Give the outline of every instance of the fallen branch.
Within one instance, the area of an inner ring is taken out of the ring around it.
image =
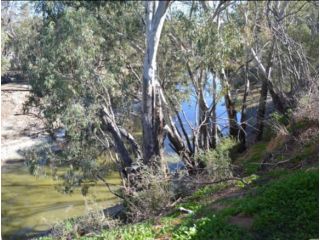
[[[192,214],[195,213],[191,210],[181,207],[179,207],[178,210],[185,213],[190,214]]]

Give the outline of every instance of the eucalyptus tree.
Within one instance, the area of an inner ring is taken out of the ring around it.
[[[299,94],[309,87],[311,82],[313,81],[311,76],[313,71],[317,76],[317,72],[310,69],[315,69],[310,63],[306,46],[307,39],[317,41],[316,36],[316,31],[310,34],[313,28],[305,11],[315,4],[301,1],[300,2],[248,2],[248,24],[251,29],[251,35],[247,35],[247,41],[251,54],[260,70],[262,82],[261,93],[257,117],[257,140],[261,140],[263,132],[267,95],[269,91],[276,110],[283,114],[290,108],[294,106]],[[306,31],[303,40],[295,34],[295,30],[303,26],[305,30],[309,28],[310,32]],[[317,15],[312,14],[312,19],[315,20]]]
[[[4,75],[8,72],[21,72],[22,64],[22,60],[28,52],[25,51],[30,42],[32,42],[37,34],[37,31],[40,25],[40,20],[35,16],[31,16],[31,3],[25,2],[3,1],[1,5],[1,39],[2,67],[2,75]]]
[[[166,16],[166,14],[170,1],[145,1],[146,15],[146,47],[143,71],[143,111],[142,115],[143,137],[143,160],[146,165],[152,162],[162,161],[163,141],[163,136],[164,120],[162,106],[163,102],[165,102],[160,84],[156,76],[157,66],[157,53],[162,30]]]
[[[177,119],[178,129],[170,128],[166,126],[173,149],[180,155],[189,160],[185,161],[191,166],[194,165],[190,159],[195,159],[198,152],[207,150],[216,146],[218,136],[216,112],[216,105],[219,100],[216,87],[215,75],[221,71],[222,64],[226,64],[233,51],[239,53],[240,44],[237,45],[237,40],[231,42],[233,27],[226,28],[226,31],[221,31],[221,35],[225,38],[229,38],[227,42],[228,46],[228,50],[223,53],[224,49],[221,45],[222,41],[218,41],[218,29],[217,16],[222,13],[231,4],[221,2],[213,6],[207,6],[203,3],[193,2],[185,12],[177,12],[175,16],[170,20],[168,20],[169,25],[165,36],[169,38],[173,49],[171,51],[177,59],[175,63],[184,66],[184,69],[180,69],[182,76],[181,82],[187,81],[186,87],[182,88],[180,84],[180,91],[191,88],[198,105],[197,120],[196,124],[191,124],[185,117],[183,112],[178,112],[175,103],[175,96],[170,96],[168,99]],[[207,93],[212,94],[212,101],[209,107],[206,97]],[[229,110],[231,103],[230,89],[228,90],[230,102],[227,104]],[[232,118],[231,123],[237,127],[237,122]],[[237,58],[237,54],[234,54],[233,58]],[[191,135],[186,129],[191,130]]]
[[[67,183],[74,181],[78,184],[91,180],[97,180],[110,169],[99,157],[106,154],[114,161],[119,171],[125,179],[128,167],[134,162],[142,160],[142,155],[139,144],[127,128],[126,120],[131,113],[132,103],[139,99],[140,83],[136,77],[135,72],[130,64],[142,61],[143,55],[139,46],[139,39],[143,42],[143,22],[140,17],[144,7],[139,3],[117,3],[110,3],[91,9],[81,5],[64,5],[62,10],[55,16],[54,11],[48,11],[52,14],[47,18],[43,18],[44,23],[34,44],[30,44],[29,49],[33,49],[26,71],[32,87],[32,94],[28,104],[38,106],[46,120],[48,130],[62,127],[66,129],[66,141],[63,152],[56,154],[50,154],[51,162],[56,168],[61,165],[70,167],[70,174],[66,175]],[[138,39],[134,44],[130,41],[130,36]],[[114,150],[120,158],[113,155]],[[68,190],[72,184],[67,184]]]

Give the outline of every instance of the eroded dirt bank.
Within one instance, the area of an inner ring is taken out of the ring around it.
[[[38,144],[48,141],[49,137],[44,132],[44,125],[40,119],[30,114],[23,114],[23,105],[28,98],[30,86],[23,83],[10,83],[1,85],[1,165],[23,161],[23,156],[22,152],[26,149]]]

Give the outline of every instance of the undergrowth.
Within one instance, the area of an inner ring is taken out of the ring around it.
[[[223,190],[229,186],[225,184],[205,187],[195,192],[187,201],[176,206],[177,211],[170,214],[157,220],[151,220],[140,223],[124,226],[117,227],[109,230],[104,230],[100,233],[94,236],[86,236],[78,239],[82,239],[101,240],[99,239],[121,240],[170,239],[180,240],[215,239],[229,239],[233,240],[252,239],[262,240],[281,239],[314,239],[318,238],[318,206],[319,194],[318,190],[319,178],[319,173],[314,170],[300,170],[296,171],[280,170],[268,173],[264,177],[267,182],[263,181],[253,181],[247,193],[244,197],[221,199],[218,202],[224,206],[221,210],[211,208],[216,201],[208,201],[213,194]],[[253,225],[248,229],[230,223],[231,216],[245,216],[253,219]],[[193,210],[194,214],[184,214],[178,211],[179,207],[182,207]],[[47,237],[40,239],[45,240],[53,239]]]
[[[283,172],[274,174],[277,178],[265,185],[258,185],[252,189],[250,194],[243,198],[223,201],[227,207],[219,211],[215,212],[210,209],[210,205],[199,207],[202,217],[195,220],[193,216],[188,217],[175,231],[173,239],[185,240],[198,239],[279,239],[305,239],[318,238],[318,202],[319,198],[318,187],[318,173],[315,171],[298,171],[293,173]],[[250,230],[246,230],[231,224],[227,221],[230,217],[235,215],[248,216],[253,218],[253,224]]]

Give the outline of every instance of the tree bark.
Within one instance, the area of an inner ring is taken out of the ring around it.
[[[163,142],[163,132],[164,122],[162,106],[161,89],[160,85],[156,77],[156,57],[161,33],[165,19],[169,1],[146,1],[146,48],[143,71],[143,110],[142,114],[143,136],[143,161],[145,164],[149,164],[153,161],[155,161],[161,165],[162,160]]]
[[[247,118],[247,99],[249,92],[250,86],[250,82],[248,76],[248,63],[247,61],[246,66],[245,87],[242,104],[241,117],[241,121],[239,137],[240,143],[238,151],[241,153],[241,152],[245,151],[246,147],[246,132],[247,122],[246,124]]]
[[[259,104],[257,115],[257,124],[256,131],[257,129],[256,141],[258,141],[262,140],[263,134],[264,125],[264,121],[266,109],[266,105],[268,90],[268,88],[270,84],[268,83],[271,75],[272,65],[274,46],[274,40],[273,42],[269,54],[267,61],[267,67],[265,68],[253,49],[252,47],[251,49],[251,53],[252,51],[253,56],[257,62],[259,67],[263,74],[263,77],[261,90]]]
[[[254,58],[258,64],[259,69],[260,69],[263,74],[263,81],[267,83],[266,84],[270,93],[273,102],[276,109],[281,113],[285,113],[287,104],[285,98],[283,98],[281,94],[277,94],[274,90],[273,84],[271,80],[271,73],[273,57],[274,47],[275,43],[273,42],[276,40],[273,40],[271,49],[269,53],[268,59],[267,68],[264,67],[260,59],[257,55],[253,48],[250,49]]]
[[[217,98],[216,89],[216,77],[214,74],[213,81],[213,93],[212,98],[213,104],[212,102],[214,109],[212,110],[211,121],[211,142],[210,147],[213,149],[215,149],[217,145],[218,139],[217,119],[216,116],[216,96]]]
[[[112,136],[113,140],[114,140],[117,153],[119,154],[122,160],[122,168],[130,167],[133,161],[129,153],[121,136],[121,134],[120,130],[114,120],[107,107],[103,107],[105,108],[101,111],[101,118],[103,123],[102,128],[104,130],[109,132]]]
[[[259,103],[257,114],[257,119],[256,128],[257,132],[256,137],[256,141],[258,141],[262,140],[264,124],[264,119],[265,115],[266,105],[268,90],[267,82],[265,81],[262,82],[262,87],[261,87]]]
[[[225,99],[225,103],[228,115],[229,124],[229,128],[230,136],[236,139],[238,138],[239,131],[239,127],[237,121],[237,113],[235,109],[235,104],[232,100],[229,83],[224,69],[222,69],[222,81],[225,93],[224,97]]]
[[[199,105],[198,111],[198,115],[199,131],[198,144],[200,148],[204,150],[208,150],[209,148],[209,133],[208,135],[209,129],[209,119],[207,116],[208,107],[205,101],[204,94],[204,86],[203,81],[206,81],[206,79],[203,79],[203,73],[202,75],[203,70],[202,69],[199,77],[198,80],[197,88],[198,88],[197,92]],[[207,78],[207,74],[204,74],[205,78]]]

